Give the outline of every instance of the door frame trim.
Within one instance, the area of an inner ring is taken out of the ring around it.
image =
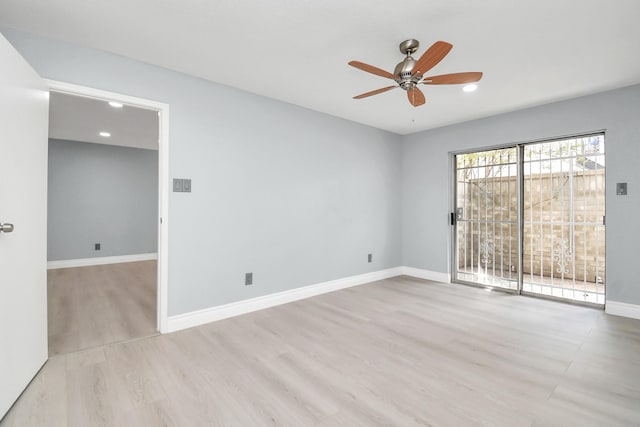
[[[51,91],[95,99],[115,101],[139,107],[157,111],[159,118],[158,165],[159,169],[158,174],[158,245],[157,288],[157,330],[161,333],[168,333],[168,234],[169,218],[168,213],[169,187],[169,138],[170,108],[169,104],[128,95],[50,79],[44,79]]]

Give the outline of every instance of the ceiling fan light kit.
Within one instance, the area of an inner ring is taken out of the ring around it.
[[[406,55],[405,59],[396,65],[393,74],[379,68],[357,61],[348,62],[351,66],[376,75],[394,80],[397,84],[355,96],[354,99],[361,99],[400,87],[407,92],[409,102],[415,107],[422,105],[426,102],[424,94],[416,85],[425,84],[440,85],[473,83],[478,81],[482,78],[483,72],[466,72],[424,77],[426,73],[438,64],[449,52],[453,46],[449,42],[439,41],[435,42],[417,61],[411,56],[419,49],[419,42],[413,38],[400,43],[399,48],[402,54]]]

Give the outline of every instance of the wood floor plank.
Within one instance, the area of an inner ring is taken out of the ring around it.
[[[600,310],[403,277],[398,277],[351,288],[170,334],[104,346],[51,359],[1,422],[0,427],[19,426],[296,426],[325,427],[350,426],[632,426],[640,423],[640,321],[609,316]],[[111,336],[136,330],[116,323]],[[60,314],[59,325],[69,325],[76,314]],[[112,285],[105,284],[108,304],[114,304]],[[139,274],[128,267],[117,273],[122,278]],[[103,273],[99,270],[78,272],[85,278]],[[63,326],[54,332],[65,335]],[[65,301],[73,296],[55,296]],[[144,297],[143,291],[132,300]]]
[[[156,261],[137,262],[48,270],[48,307],[49,355],[53,356],[156,334],[156,282]]]

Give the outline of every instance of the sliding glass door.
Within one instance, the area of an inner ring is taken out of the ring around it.
[[[483,286],[503,288],[514,292],[536,294],[588,303],[604,304],[605,288],[605,146],[603,133],[528,144],[501,149],[457,154],[454,159],[455,171],[454,221],[455,226],[454,281]]]
[[[517,147],[456,155],[456,204],[455,208],[456,238],[456,280],[514,290],[518,289],[517,271],[518,259],[518,204]]]
[[[524,217],[523,250],[523,291],[604,305],[605,251],[605,169],[604,134],[525,145],[523,168],[524,180],[523,213]]]

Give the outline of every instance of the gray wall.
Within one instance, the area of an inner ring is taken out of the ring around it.
[[[150,253],[157,252],[158,184],[158,151],[99,144],[49,139],[48,195],[48,261],[95,257]],[[94,251],[94,243],[101,243],[101,251]]]
[[[402,144],[402,257],[404,265],[439,272],[449,272],[450,240],[451,227],[447,225],[446,215],[451,210],[450,189],[452,171],[448,152],[536,140],[606,129],[606,203],[607,225],[606,232],[607,300],[640,305],[640,280],[635,269],[640,239],[640,222],[637,217],[640,206],[640,85],[626,88],[441,128],[404,137]],[[616,196],[615,182],[628,182],[628,196]]]
[[[168,103],[171,109],[170,146],[170,178],[192,178],[192,193],[171,193],[169,200],[169,316],[275,292],[400,265],[400,146],[396,135],[182,74],[110,54],[37,37],[3,28],[3,33],[43,77],[136,96]],[[243,286],[245,272],[254,272],[254,285]],[[374,263],[367,263],[367,253],[374,253]]]

